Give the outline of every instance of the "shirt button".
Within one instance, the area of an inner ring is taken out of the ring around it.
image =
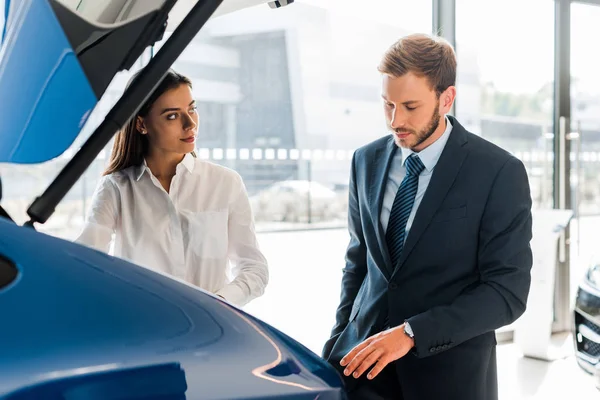
[[[398,287],[398,285],[394,282],[393,282],[389,284],[389,289],[392,290],[396,290]]]

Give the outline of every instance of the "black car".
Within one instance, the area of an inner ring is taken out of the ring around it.
[[[588,372],[594,374],[600,373],[600,267],[600,263],[596,263],[590,267],[584,279],[579,286],[577,294],[574,312],[574,333],[576,356],[578,362],[581,367]],[[600,389],[600,375],[598,375],[597,385]]]

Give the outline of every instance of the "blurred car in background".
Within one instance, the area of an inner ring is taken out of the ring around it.
[[[592,262],[587,272],[578,289],[575,303],[573,323],[575,352],[578,363],[584,370],[597,376],[596,383],[597,387],[600,388],[600,280],[600,262]]]
[[[328,187],[318,182],[305,180],[287,180],[274,183],[251,198],[251,203],[256,221],[303,222],[330,221],[343,218],[347,202],[342,199],[348,195],[341,195]]]

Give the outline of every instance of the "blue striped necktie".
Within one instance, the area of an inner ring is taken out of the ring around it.
[[[395,269],[404,245],[406,234],[406,226],[413,207],[418,187],[419,176],[425,167],[417,154],[412,154],[405,161],[406,174],[399,187],[392,206],[386,232],[386,240],[392,263]]]

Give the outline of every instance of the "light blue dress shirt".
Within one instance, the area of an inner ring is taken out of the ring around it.
[[[421,152],[417,153],[425,168],[419,177],[418,188],[414,204],[407,222],[405,239],[407,237],[415,217],[417,211],[429,184],[434,169],[448,140],[452,127],[448,118],[446,116],[446,129],[441,137]],[[390,167],[384,195],[382,209],[380,219],[384,232],[387,231],[387,227],[392,207],[398,188],[406,174],[405,161],[414,151],[404,148],[400,148],[401,151],[396,151]]]

